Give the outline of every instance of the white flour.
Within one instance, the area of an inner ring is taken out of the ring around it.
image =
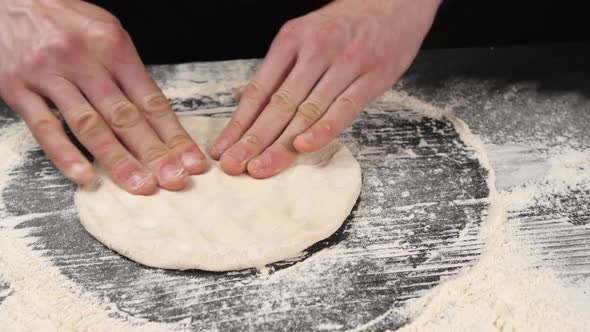
[[[169,81],[163,88],[163,93],[170,99],[177,98],[182,99],[194,97],[196,95],[212,95],[218,93],[224,93],[230,91],[234,92],[234,89],[241,87],[247,84],[247,81],[226,81],[203,84],[199,85],[189,81],[174,80],[176,81]]]
[[[9,281],[12,294],[6,298],[0,307],[0,319],[3,331],[126,331],[135,330],[135,325],[126,323],[125,320],[135,324],[144,323],[138,330],[145,331],[161,331],[167,326],[151,323],[146,323],[128,316],[118,320],[108,317],[111,313],[101,310],[108,304],[88,296],[78,291],[76,286],[60,274],[58,269],[44,261],[26,245],[22,239],[26,234],[11,227],[20,218],[6,218],[2,216],[0,244],[0,269],[3,277]],[[24,152],[36,145],[28,130],[23,124],[19,123],[8,128],[4,128],[0,134],[0,194],[9,180],[8,171],[17,165]],[[35,215],[27,215],[26,218],[33,218]]]
[[[538,330],[542,331],[565,330],[583,330],[590,326],[590,317],[587,313],[590,305],[590,281],[581,280],[569,284],[547,269],[533,268],[534,256],[521,246],[507,221],[506,212],[522,209],[543,198],[547,190],[562,191],[568,186],[588,183],[588,169],[580,169],[578,165],[589,165],[589,151],[565,150],[558,154],[543,156],[547,161],[547,168],[537,180],[515,185],[508,183],[505,191],[496,192],[495,175],[486,154],[486,149],[462,121],[445,111],[398,92],[383,97],[388,100],[436,118],[445,117],[454,124],[463,141],[471,147],[482,165],[490,171],[487,183],[490,189],[491,207],[481,235],[485,239],[486,247],[477,264],[454,278],[443,283],[404,309],[418,317],[402,329],[407,331],[516,330]],[[182,329],[187,326],[149,323],[126,315],[104,299],[98,299],[84,293],[71,281],[60,274],[58,269],[27,247],[23,240],[25,233],[10,226],[22,220],[6,219],[2,215],[0,245],[0,275],[9,282],[11,295],[0,305],[0,319],[4,330],[105,330],[159,330]],[[17,124],[1,131],[0,140],[0,193],[9,180],[9,170],[17,166],[24,151],[35,145],[25,125]],[[181,97],[204,92],[203,88],[196,89],[176,87],[166,91],[169,97]],[[207,87],[212,91],[225,91],[244,82],[229,82]],[[335,328],[327,323],[324,328]]]
[[[590,291],[588,279],[569,284],[557,278],[553,270],[533,268],[531,254],[512,237],[507,222],[506,212],[522,209],[533,203],[536,198],[551,191],[557,192],[567,190],[568,186],[590,183],[590,173],[585,167],[590,164],[590,151],[567,150],[549,159],[547,174],[536,181],[527,183],[514,190],[498,193],[495,186],[495,175],[487,158],[483,144],[463,124],[459,119],[450,116],[465,141],[474,148],[481,163],[490,170],[489,185],[492,205],[481,233],[486,246],[478,263],[453,280],[448,281],[435,288],[422,298],[416,301],[407,309],[419,314],[416,319],[400,330],[405,331],[554,331],[584,331],[590,326]],[[429,113],[438,114],[442,112],[414,98],[400,94],[395,94],[393,100],[412,109],[423,109]]]

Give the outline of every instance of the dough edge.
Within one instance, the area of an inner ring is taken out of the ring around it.
[[[219,272],[261,267],[276,262],[290,259],[298,256],[311,246],[328,238],[340,228],[348,218],[359,197],[362,185],[362,177],[360,165],[347,147],[338,142],[334,142],[330,145],[337,145],[339,150],[330,158],[343,158],[353,161],[346,166],[352,168],[350,176],[358,180],[354,185],[354,192],[346,194],[350,197],[346,203],[346,209],[342,209],[342,213],[338,215],[339,222],[330,223],[333,227],[327,227],[315,232],[308,231],[299,233],[286,246],[268,248],[264,247],[246,250],[239,253],[231,252],[235,256],[239,255],[239,259],[228,259],[227,253],[217,252],[210,253],[198,252],[187,253],[178,256],[173,259],[166,255],[160,255],[156,254],[159,249],[155,247],[153,251],[139,250],[133,246],[128,247],[118,241],[112,241],[106,233],[101,231],[100,222],[93,221],[93,215],[89,209],[88,205],[81,202],[80,187],[75,195],[75,203],[80,222],[86,230],[89,233],[104,245],[122,255],[136,262],[149,267],[179,270],[190,270],[195,269],[215,272]],[[138,240],[129,238],[129,241]],[[191,262],[189,267],[186,262]]]

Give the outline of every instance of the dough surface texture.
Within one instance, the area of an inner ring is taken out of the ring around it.
[[[224,271],[263,266],[270,263],[297,256],[309,246],[330,236],[341,226],[351,211],[360,193],[361,185],[361,168],[348,149],[336,141],[319,151],[300,156],[292,167],[269,179],[257,180],[246,175],[230,176],[222,172],[215,161],[210,160],[210,167],[206,174],[191,177],[188,188],[180,192],[159,191],[152,196],[134,196],[123,191],[100,170],[101,185],[95,190],[79,189],[74,196],[81,223],[87,231],[108,247],[135,261],[148,266],[173,269],[197,269],[213,271]],[[188,132],[205,151],[227,122],[227,118],[192,117],[180,117],[181,122]]]

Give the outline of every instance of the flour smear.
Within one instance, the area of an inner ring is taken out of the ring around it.
[[[579,165],[588,165],[590,151],[568,151],[551,159],[549,173],[535,182],[526,183],[516,189],[499,193],[496,189],[495,173],[487,156],[486,150],[478,138],[470,132],[464,122],[449,113],[402,93],[393,93],[389,99],[411,109],[422,109],[427,113],[442,114],[454,124],[465,142],[472,147],[482,165],[489,170],[488,182],[491,206],[481,232],[485,246],[479,261],[473,267],[465,269],[460,275],[436,287],[419,299],[413,301],[406,309],[413,313],[416,318],[399,331],[586,331],[590,325],[590,289],[588,279],[567,281],[558,277],[556,271],[533,265],[534,255],[513,236],[507,223],[507,212],[522,209],[535,202],[536,198],[549,191],[561,191],[590,178],[589,172]]]
[[[26,219],[31,219],[40,215],[27,215],[23,217],[11,217],[1,216],[0,231],[0,266],[1,276],[7,280],[10,285],[10,295],[0,304],[0,314],[1,330],[6,331],[154,331],[170,330],[177,327],[147,322],[128,317],[114,309],[108,312],[103,309],[109,307],[108,303],[85,295],[77,286],[60,274],[59,270],[30,249],[24,241],[25,233],[12,227]],[[0,194],[10,179],[9,171],[18,165],[25,153],[37,145],[27,129],[22,122],[0,130]],[[4,203],[0,199],[0,209]]]
[[[507,212],[525,207],[537,200],[548,187],[558,191],[571,184],[568,180],[572,172],[579,177],[588,176],[567,163],[585,162],[588,152],[564,151],[565,158],[553,157],[551,171],[545,178],[549,184],[527,183],[507,191],[497,192],[495,185],[495,175],[484,146],[463,121],[448,112],[400,92],[387,93],[383,99],[434,118],[445,118],[454,124],[464,142],[472,148],[474,155],[489,172],[490,206],[486,220],[482,226],[481,235],[486,244],[485,249],[477,263],[456,276],[443,282],[403,308],[413,320],[403,327],[401,331],[579,331],[587,329],[590,324],[588,309],[590,305],[590,282],[583,280],[566,281],[551,270],[534,265],[534,255],[526,250],[513,235],[507,222]],[[27,246],[24,231],[12,227],[27,218],[39,217],[29,215],[21,217],[1,216],[0,231],[0,276],[9,283],[9,295],[0,306],[0,318],[3,330],[84,331],[139,331],[184,330],[188,327],[181,323],[174,325],[153,323],[125,315],[112,304],[84,293],[78,286],[63,276],[55,266]],[[37,146],[22,122],[2,129],[0,136],[0,193],[10,180],[10,170],[19,165],[25,152]],[[225,90],[234,83],[227,83],[213,89]],[[193,92],[183,92],[175,92],[179,97]]]

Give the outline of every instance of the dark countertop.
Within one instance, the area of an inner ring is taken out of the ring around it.
[[[79,224],[73,205],[74,186],[58,175],[42,153],[36,150],[27,153],[24,164],[11,172],[12,180],[2,194],[4,205],[2,215],[50,214],[24,220],[17,228],[30,230],[30,248],[41,253],[65,275],[87,292],[110,303],[125,314],[159,322],[179,322],[198,330],[220,329],[243,330],[339,330],[362,326],[369,331],[400,326],[410,318],[400,309],[407,299],[416,297],[475,262],[481,251],[482,244],[477,237],[487,204],[486,170],[474,160],[450,123],[426,119],[411,121],[398,117],[404,112],[394,105],[376,101],[341,139],[352,149],[363,168],[363,192],[352,215],[335,235],[311,248],[299,258],[273,265],[266,271],[249,270],[231,273],[209,273],[197,271],[168,271],[146,268],[120,257],[94,240]],[[524,185],[539,189],[541,197],[530,204],[509,206],[509,221],[517,234],[535,229],[539,240],[529,242],[539,257],[534,264],[551,266],[567,277],[586,278],[590,276],[590,183],[583,179],[562,190],[543,192],[552,163],[571,151],[587,154],[590,148],[590,64],[590,43],[512,47],[499,49],[459,49],[422,52],[396,87],[424,101],[449,110],[463,119],[484,142],[497,176],[498,190],[513,195]],[[236,103],[224,81],[242,81],[251,76],[258,61],[218,62],[151,67],[154,77],[165,87],[181,81],[195,86],[197,92],[190,97],[171,99],[176,111],[217,116],[227,114]],[[0,127],[16,122],[16,116],[0,105]],[[10,295],[10,280],[3,280],[0,273],[0,312],[3,299]]]

